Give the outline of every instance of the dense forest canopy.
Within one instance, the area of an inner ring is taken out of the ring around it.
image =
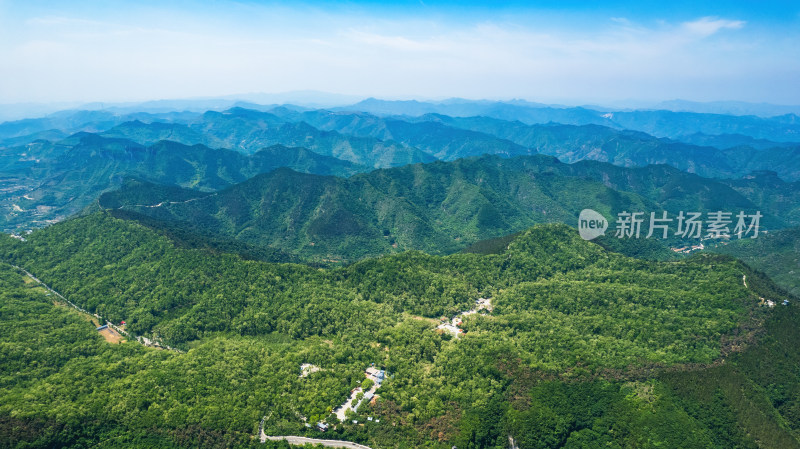
[[[628,258],[581,239],[574,230],[563,225],[538,226],[521,233],[492,254],[429,255],[413,251],[328,269],[249,260],[213,249],[189,249],[142,225],[99,212],[34,232],[23,241],[0,238],[2,367],[0,425],[10,447],[45,447],[58,442],[75,447],[116,447],[120,445],[225,447],[259,445],[255,436],[262,417],[267,433],[323,435],[303,424],[324,420],[336,426],[324,436],[359,441],[374,447],[506,447],[510,435],[520,447],[797,447],[798,404],[796,311],[797,301],[740,262],[723,256],[699,255],[682,261],[656,262]],[[374,363],[389,373],[375,400],[351,416],[360,423],[340,422],[331,414],[364,379],[363,370]],[[127,343],[107,344],[84,315],[66,306],[10,265],[23,267],[76,304],[115,323],[126,321]],[[146,348],[132,340],[134,334],[160,339],[181,351]],[[463,317],[460,336],[437,329],[443,318]],[[465,315],[481,297],[491,299],[492,310]],[[304,362],[321,369],[301,377]],[[780,304],[772,308],[760,304],[762,296]]]
[[[669,167],[623,168],[595,162],[564,164],[549,156],[528,156],[506,159],[495,156],[399,167],[342,178],[299,173],[285,167],[211,194],[140,181],[128,181],[120,189],[102,194],[96,204],[115,213],[118,217],[158,223],[158,227],[172,227],[281,252],[318,263],[355,261],[365,257],[417,249],[434,254],[450,254],[478,241],[521,231],[535,224],[558,222],[576,225],[580,211],[589,208],[602,212],[612,223],[621,212],[639,212],[644,216],[667,214],[673,218],[669,239],[646,239],[646,226],[640,240],[654,252],[659,244],[663,247],[700,243],[674,237],[676,218],[681,212],[696,211],[705,215],[715,212],[761,214],[760,230],[776,230],[792,224],[784,213],[792,209],[776,199],[783,196],[783,190],[750,188],[746,195],[723,183],[698,177]],[[642,256],[645,251],[634,251],[630,253]]]

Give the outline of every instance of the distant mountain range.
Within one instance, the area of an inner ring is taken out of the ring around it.
[[[662,103],[655,108],[638,110],[610,108],[599,106],[577,107],[555,106],[518,100],[508,101],[480,101],[457,99],[434,102],[381,100],[370,98],[351,105],[334,107],[336,103],[341,104],[346,97],[317,102],[301,101],[291,107],[290,96],[267,96],[251,95],[236,101],[232,98],[201,100],[167,100],[119,105],[87,105],[86,110],[67,110],[54,113],[42,118],[17,120],[0,124],[0,140],[52,129],[58,129],[70,133],[89,129],[78,129],[82,125],[114,119],[117,124],[137,118],[148,121],[145,117],[198,115],[205,111],[221,111],[235,107],[268,110],[281,103],[295,110],[308,110],[308,106],[315,107],[328,107],[335,111],[364,112],[382,116],[401,116],[416,117],[430,113],[459,117],[482,116],[531,124],[555,123],[577,125],[595,124],[620,129],[638,130],[656,136],[676,139],[698,133],[710,135],[736,134],[779,142],[799,142],[800,138],[798,134],[800,107],[751,104],[734,102],[700,103],[678,101]]]
[[[111,138],[89,133],[79,133],[58,142],[38,141],[24,146],[5,149],[0,154],[1,189],[0,206],[3,210],[2,225],[7,231],[19,227],[41,226],[77,213],[97,198],[102,192],[120,184],[127,176],[208,191],[219,189],[280,167],[291,167],[298,171],[347,176],[367,169],[359,165],[315,153],[306,149],[271,146],[249,155],[230,150],[214,149],[201,145],[189,146],[169,141],[161,141],[148,146],[141,145],[126,139]]]
[[[105,131],[103,136],[128,138],[141,144],[147,144],[166,139],[190,145],[199,143],[215,148],[226,148],[240,151],[248,154],[270,145],[302,146],[320,154],[376,168],[402,165],[412,163],[433,161],[433,157],[417,149],[407,147],[391,141],[383,141],[373,138],[350,136],[333,131],[322,131],[304,123],[288,123],[269,113],[238,108],[222,112],[207,112],[188,124],[176,124],[129,122]]]
[[[272,113],[290,121],[308,123],[318,128],[358,136],[393,140],[428,151],[439,159],[446,160],[485,153],[509,156],[538,153],[554,156],[565,162],[574,162],[587,159],[608,162],[623,166],[645,166],[649,164],[665,164],[706,177],[723,178],[737,178],[757,170],[774,169],[786,180],[800,180],[800,145],[784,144],[771,145],[746,137],[738,140],[757,142],[758,149],[741,145],[726,149],[687,144],[667,139],[659,139],[643,132],[619,130],[605,126],[593,125],[528,125],[518,121],[510,121],[484,117],[454,117],[437,114],[426,114],[416,118],[380,117],[371,114],[321,111],[317,110],[300,112],[284,108],[275,108]]]
[[[761,117],[773,117],[781,115],[791,114],[800,115],[800,106],[796,105],[780,105],[765,103],[758,103],[735,101],[723,101],[701,102],[682,100],[673,100],[657,103],[652,109],[660,109],[678,112],[689,112],[734,115],[753,115]]]
[[[787,143],[769,145],[766,141],[743,137],[728,137],[727,142],[734,140],[755,142],[757,147],[719,144],[726,149],[688,144],[652,136],[643,132],[619,130],[600,125],[533,125],[485,117],[453,117],[430,113],[416,118],[379,117],[371,114],[334,112],[319,110],[301,111],[280,107],[266,112],[237,108],[222,112],[207,112],[188,124],[133,121],[121,124],[102,133],[106,136],[127,138],[142,144],[150,144],[163,139],[174,140],[188,145],[200,143],[211,147],[236,149],[247,153],[270,145],[303,146],[321,154],[335,157],[370,167],[381,168],[435,160],[448,160],[485,154],[499,154],[507,157],[539,153],[555,156],[565,162],[573,162],[586,159],[597,160],[623,166],[644,166],[650,164],[665,164],[707,177],[722,178],[737,178],[759,170],[774,170],[785,180],[800,180],[800,146]]]
[[[790,113],[774,117],[740,116],[721,114],[708,114],[692,112],[675,112],[667,110],[640,110],[628,111],[598,110],[580,107],[554,107],[524,102],[444,102],[440,103],[409,101],[388,101],[371,98],[353,105],[333,109],[338,111],[365,112],[383,116],[395,115],[416,117],[428,114],[437,114],[459,117],[481,116],[510,121],[518,121],[528,124],[540,124],[555,123],[573,125],[601,125],[613,128],[641,131],[659,137],[678,138],[685,135],[700,133],[712,135],[727,134],[740,134],[759,139],[765,139],[781,142],[797,142],[800,138],[800,116]]]
[[[117,187],[127,178],[206,191],[220,190],[283,166],[299,172],[344,177],[374,169],[453,160],[490,154],[509,158],[542,153],[568,163],[591,160],[632,168],[660,164],[719,180],[713,185],[729,188],[717,198],[729,198],[729,193],[737,193],[775,218],[777,228],[797,223],[797,193],[800,180],[800,146],[741,134],[685,134],[694,128],[706,129],[733,123],[723,131],[741,131],[756,135],[789,132],[800,126],[788,117],[768,119],[700,114],[674,115],[653,111],[625,112],[620,116],[633,123],[649,123],[651,127],[680,126],[686,139],[705,146],[656,137],[641,131],[621,129],[615,114],[577,108],[550,108],[523,102],[506,103],[453,101],[438,103],[368,101],[358,107],[386,112],[402,110],[425,113],[416,117],[343,111],[311,110],[295,107],[265,107],[263,111],[238,107],[223,111],[146,113],[136,112],[123,114],[106,111],[61,112],[48,117],[0,124],[0,202],[2,227],[7,230],[48,224],[80,211],[105,191]],[[604,124],[528,124],[524,120],[546,117]],[[592,179],[614,189],[641,193],[637,188],[593,175]],[[562,176],[589,176],[578,173],[589,165],[559,171]],[[474,230],[461,238],[477,239],[492,235]],[[454,116],[425,112],[436,108],[449,110]],[[608,176],[616,170],[604,166],[600,171]],[[462,113],[487,113],[483,116],[457,116]],[[659,199],[644,193],[644,197],[661,204]],[[508,115],[512,120],[490,117]]]

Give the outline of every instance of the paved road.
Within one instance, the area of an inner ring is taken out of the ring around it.
[[[8,264],[20,271],[54,295],[62,300],[75,309],[83,313],[94,316],[96,318],[121,334],[134,339],[145,346],[157,347],[159,348],[182,353],[183,351],[173,348],[167,345],[160,344],[156,346],[149,340],[143,337],[131,334],[105,319],[96,313],[92,313],[78,306],[56,291],[39,279],[23,268],[12,264]]]
[[[290,444],[294,445],[313,444],[321,444],[326,447],[337,448],[364,449],[371,449],[370,447],[352,442],[337,440],[332,440],[311,438],[295,436],[268,436],[262,435],[262,442],[266,440],[276,441],[285,440]]]

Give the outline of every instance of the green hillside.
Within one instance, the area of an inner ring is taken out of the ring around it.
[[[413,251],[329,270],[242,260],[236,256],[183,248],[140,225],[98,213],[34,232],[26,242],[0,238],[0,259],[24,267],[75,303],[114,322],[126,321],[128,333],[159,337],[185,352],[145,348],[132,341],[115,345],[104,342],[84,316],[51,302],[54,297],[4,264],[0,269],[0,344],[0,434],[10,447],[116,447],[123,445],[158,447],[273,447],[252,440],[263,416],[268,434],[303,434],[361,442],[372,447],[503,447],[511,436],[520,448],[611,447],[798,448],[798,362],[797,303],[749,268],[723,256],[701,256],[678,262],[647,262],[609,253],[562,225],[539,226],[518,235],[501,254],[436,257]],[[391,374],[378,391],[379,398],[351,417],[367,424],[337,423],[330,411],[345,400],[372,362]],[[478,297],[491,298],[492,312],[465,316],[460,339],[435,330],[438,318],[473,308]],[[326,434],[303,426],[303,418],[337,424]],[[759,296],[792,303],[771,309],[757,305]],[[300,364],[312,363],[322,370],[303,378]]]
[[[175,196],[163,193],[158,186],[141,186],[134,191],[124,189],[104,194],[98,203],[105,209],[119,209],[255,245],[267,246],[311,260],[342,261],[412,249],[441,254],[457,251],[476,241],[516,232],[537,223],[556,222],[575,224],[580,210],[591,208],[611,217],[622,211],[667,211],[674,215],[683,210],[711,211],[726,210],[755,212],[760,207],[725,185],[664,166],[625,168],[589,161],[569,165],[545,156],[532,156],[509,159],[488,156],[481,158],[424,164],[380,170],[345,179],[301,174],[285,169],[262,175],[215,193],[185,192]],[[766,213],[761,225],[771,229],[786,226],[781,219]]]
[[[355,110],[252,109],[154,114],[70,112],[0,125],[0,224],[18,235],[0,235],[0,448],[289,448],[288,442],[259,442],[259,433],[345,440],[378,449],[450,448],[589,449],[611,448],[800,449],[800,276],[800,190],[796,146],[770,144],[794,133],[794,115],[769,119],[651,111],[607,113],[584,108],[551,108],[524,102],[386,102],[368,99]],[[640,212],[762,212],[758,239],[704,241],[707,250],[686,254],[670,249],[698,242],[687,238],[617,239],[612,230],[621,211]],[[603,214],[611,225],[605,236],[586,242],[572,226],[587,207]],[[340,419],[334,411],[376,383],[364,376],[369,366],[387,374],[374,396]],[[686,140],[720,146],[707,148],[670,140],[680,127]]]

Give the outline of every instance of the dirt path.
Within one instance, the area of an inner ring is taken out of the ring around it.
[[[201,197],[191,199],[183,201],[164,201],[154,205],[144,205],[140,204],[126,205],[122,205],[116,209],[122,209],[128,207],[133,208],[137,207],[150,208],[157,208],[165,205],[182,204],[188,203],[205,199],[213,197],[217,195],[217,193],[212,193],[212,194]]]

